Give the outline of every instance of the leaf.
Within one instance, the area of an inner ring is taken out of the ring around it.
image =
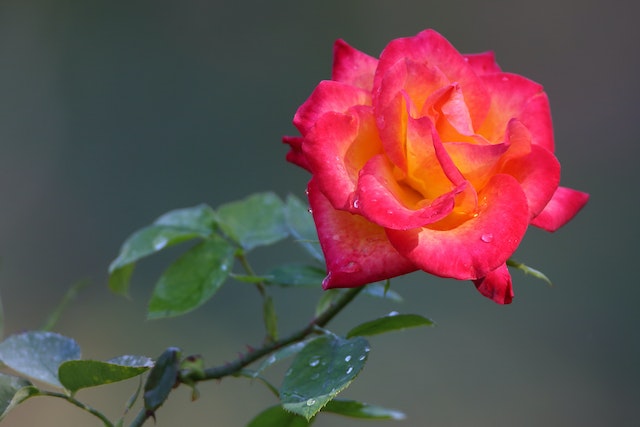
[[[21,374],[57,387],[63,387],[58,378],[58,368],[65,361],[80,359],[80,348],[74,340],[52,332],[32,331],[10,336],[0,344],[0,360],[6,365],[15,371]]]
[[[538,270],[519,262],[512,259],[508,259],[506,263],[507,265],[518,269],[522,271],[526,274],[542,280],[548,284],[549,286],[553,286],[553,284],[549,278],[545,274]]]
[[[286,264],[276,267],[267,274],[268,279],[268,283],[284,286],[313,287],[319,288],[327,274],[324,269],[312,266],[295,264]]]
[[[155,412],[164,402],[175,385],[178,377],[179,369],[179,362],[181,350],[171,346],[162,353],[149,373],[147,380],[144,386],[144,406],[148,411]]]
[[[273,192],[255,194],[242,200],[226,204],[220,207],[216,212],[218,224],[225,234],[235,241],[247,252],[255,247],[273,244],[287,237],[288,231],[285,222],[282,202]]]
[[[265,326],[269,339],[273,341],[276,341],[278,337],[277,317],[273,301],[271,297],[266,297],[263,304],[263,315]]]
[[[148,319],[156,319],[177,316],[193,310],[208,301],[218,290],[226,279],[233,265],[235,249],[225,240],[217,236],[213,237],[193,247],[172,264],[163,274],[155,286],[149,305]]]
[[[322,411],[355,418],[368,419],[377,419],[382,420],[386,419],[395,420],[402,420],[406,418],[405,414],[399,411],[385,408],[378,406],[356,401],[335,399],[325,405]]]
[[[267,368],[280,361],[296,354],[302,350],[307,343],[307,341],[301,341],[282,348],[279,350],[273,353],[260,364],[256,371],[254,371],[255,375],[259,374]]]
[[[247,427],[306,427],[312,424],[313,420],[309,421],[302,417],[293,413],[285,411],[282,406],[279,405],[268,408],[259,414],[247,424]]]
[[[0,421],[4,418],[10,410],[30,397],[38,394],[39,390],[35,387],[26,379],[2,373],[0,373]]]
[[[344,292],[342,289],[330,289],[323,292],[321,296],[316,305],[315,311],[315,315],[318,316],[328,309]]]
[[[320,246],[316,228],[313,217],[309,211],[308,204],[304,203],[299,199],[292,195],[288,195],[286,200],[285,213],[286,224],[292,237],[315,259],[324,264],[324,256]]]
[[[168,212],[157,219],[154,223],[135,232],[123,243],[118,256],[111,264],[109,268],[110,277],[109,286],[114,292],[126,295],[128,291],[129,281],[133,268],[133,263],[145,257],[182,242],[195,238],[206,238],[212,234],[215,224],[215,218],[213,210],[207,205],[202,204],[189,208],[179,209]]]
[[[431,320],[422,316],[414,314],[398,314],[393,312],[388,315],[359,325],[349,331],[346,337],[363,336],[368,336],[380,334],[392,331],[400,330],[420,326],[433,326],[434,324]]]
[[[367,285],[363,291],[363,294],[374,297],[384,299],[388,299],[395,302],[402,302],[403,298],[396,292],[387,288],[386,286],[381,283],[375,283]]]
[[[75,283],[68,289],[63,298],[59,304],[49,316],[42,330],[45,331],[51,331],[57,322],[60,317],[62,313],[67,307],[76,297],[79,292],[84,288],[89,285],[90,281],[86,280],[82,280]]]
[[[296,357],[286,374],[280,390],[281,402],[284,408],[289,411],[304,416],[308,421],[325,405],[352,382],[364,366],[369,352],[368,342],[363,338],[344,339],[333,335],[325,335],[310,341]]]
[[[140,356],[122,356],[108,362],[85,360],[74,360],[65,362],[61,364],[58,371],[59,379],[63,386],[73,394],[79,390],[85,388],[108,384],[128,379],[140,375],[148,370],[153,364],[150,358]]]

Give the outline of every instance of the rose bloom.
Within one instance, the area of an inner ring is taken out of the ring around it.
[[[390,41],[377,60],[339,40],[335,43],[332,80],[321,82],[296,113],[293,121],[302,136],[283,138],[291,147],[286,159],[310,172],[308,198],[328,270],[323,288],[355,287],[420,270],[442,277],[472,281],[482,294],[502,304],[511,302],[513,295],[511,278],[506,263],[521,242],[529,224],[553,232],[567,222],[587,203],[588,194],[560,186],[560,165],[555,156],[549,102],[542,86],[521,76],[502,72],[491,52],[461,55],[444,37],[431,29],[414,36]]]

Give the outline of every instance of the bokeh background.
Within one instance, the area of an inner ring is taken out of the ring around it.
[[[177,320],[145,321],[145,308],[155,280],[177,251],[142,263],[135,274],[130,300],[111,295],[106,287],[106,268],[127,235],[166,211],[205,202],[214,206],[266,189],[303,196],[307,174],[285,162],[281,135],[294,133],[290,118],[318,81],[330,77],[332,42],[339,37],[375,57],[390,39],[435,27],[462,52],[494,50],[503,69],[525,75],[544,84],[552,102],[558,155],[563,165],[563,184],[592,193],[590,204],[573,222],[553,235],[532,228],[515,257],[546,272],[556,284],[554,288],[514,271],[516,298],[511,306],[498,306],[476,293],[470,283],[441,280],[417,273],[392,282],[405,299],[402,305],[362,298],[332,325],[336,332],[393,310],[429,315],[439,326],[371,338],[373,350],[366,369],[343,396],[400,409],[408,414],[405,426],[640,426],[640,364],[638,252],[638,147],[640,78],[638,8],[633,1],[580,0],[322,1],[62,1],[1,0],[0,15],[0,288],[6,319],[5,334],[39,328],[72,283],[86,278],[92,282],[64,313],[55,330],[79,341],[85,357],[105,360],[123,353],[157,356],[167,346],[180,346],[188,353],[202,353],[210,365],[230,360],[247,345],[261,342],[259,297],[251,286],[229,283],[204,307]],[[202,398],[192,404],[187,388],[178,389],[159,412],[156,426],[241,426],[276,400],[259,384],[237,379],[201,385]],[[100,426],[94,419],[61,401],[31,399],[2,422],[8,426]],[[319,290],[275,291],[283,331],[307,321]],[[78,395],[115,418],[136,386],[135,381],[82,392]],[[259,270],[299,255],[292,245],[282,244],[277,251],[256,251],[254,259]],[[367,424],[325,414],[316,426],[357,426]],[[276,384],[283,367],[271,373]]]

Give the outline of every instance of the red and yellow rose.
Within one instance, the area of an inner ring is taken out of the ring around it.
[[[463,56],[439,33],[428,29],[413,37],[395,39],[387,45],[378,60],[359,51],[340,40],[335,43],[332,80],[321,82],[297,111],[293,121],[302,136],[283,138],[291,146],[287,159],[312,173],[307,195],[326,260],[328,273],[323,288],[354,287],[419,270],[439,276],[472,281],[481,293],[499,303],[511,303],[513,293],[510,275],[505,263],[521,242],[529,224],[552,232],[568,222],[586,203],[588,194],[560,186],[560,165],[555,156],[551,117],[547,96],[540,85],[519,75],[502,72],[491,52]]]

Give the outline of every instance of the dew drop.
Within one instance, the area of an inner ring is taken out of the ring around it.
[[[357,199],[354,199],[352,205],[354,209],[359,209],[359,199],[355,198]]]
[[[304,194],[308,196],[309,195],[309,191],[307,187],[304,191],[306,193]]]
[[[346,361],[344,362],[349,362],[352,358],[352,356],[351,355],[347,355],[344,360]]]
[[[160,236],[155,239],[154,239],[152,243],[155,250],[160,250],[164,248],[167,245],[168,241],[169,240],[164,237]]]
[[[392,311],[386,316],[391,317],[399,315],[400,314],[396,311]]]
[[[493,234],[489,233],[487,233],[481,235],[481,240],[486,243],[489,243],[493,241]]]
[[[363,355],[361,356],[360,356],[358,360],[361,361],[365,360],[366,356],[367,355]]]
[[[315,404],[316,402],[316,400],[314,399],[308,399],[306,402],[306,404],[307,406],[311,406]]]
[[[308,213],[312,214],[313,212],[312,208],[308,208],[307,211]]]
[[[309,366],[314,367],[318,366],[320,362],[320,359],[314,359],[309,362]]]
[[[349,367],[346,372],[346,374],[350,374],[353,370],[353,367]]]

